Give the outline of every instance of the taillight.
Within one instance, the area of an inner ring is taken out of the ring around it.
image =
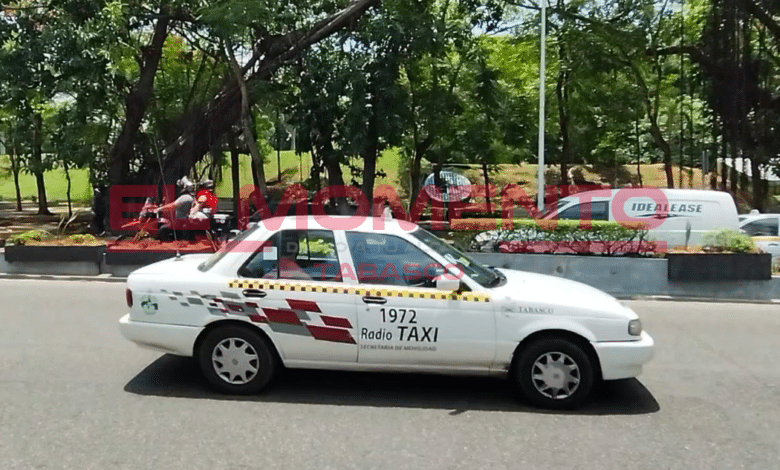
[[[132,307],[133,305],[133,299],[132,292],[130,289],[126,289],[126,300],[128,307]]]

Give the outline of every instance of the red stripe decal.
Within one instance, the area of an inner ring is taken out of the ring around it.
[[[251,321],[258,323],[266,323],[268,322],[266,318],[260,315],[256,314],[251,314],[247,316],[249,317]]]
[[[353,344],[357,344],[348,331],[343,329],[307,324],[306,326],[314,338],[318,340]]]
[[[293,310],[288,310],[269,308],[263,308],[263,311],[266,315],[269,321],[271,322],[295,325],[302,325],[298,317]]]
[[[304,300],[287,299],[288,304],[290,305],[291,309],[296,310],[301,310],[315,312],[319,313],[321,311],[318,306],[316,302]]]
[[[320,315],[321,318],[324,324],[328,326],[344,328],[352,328],[351,324],[347,318],[340,317],[336,317],[325,315]]]
[[[229,303],[224,304],[231,310],[234,311],[239,312],[243,312],[244,310],[242,306],[237,304]]]

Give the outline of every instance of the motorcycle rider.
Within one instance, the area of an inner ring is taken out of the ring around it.
[[[164,224],[160,229],[158,239],[165,241],[169,241],[175,239],[189,239],[189,230],[186,230],[187,226],[187,221],[194,202],[193,194],[194,192],[194,186],[186,176],[177,181],[177,185],[181,190],[181,194],[176,200],[171,203],[158,207],[155,211],[158,215],[162,215],[166,219]]]

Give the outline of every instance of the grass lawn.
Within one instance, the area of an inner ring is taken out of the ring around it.
[[[52,202],[59,201],[66,201],[67,181],[63,169],[55,169],[45,173],[44,178],[47,191],[47,199]],[[84,169],[75,169],[70,171],[72,182],[71,196],[74,201],[90,201],[92,196],[92,190],[89,184],[88,171]],[[0,199],[7,201],[15,201],[15,193],[13,177],[10,171],[10,163],[7,156],[3,155],[0,158]],[[23,199],[28,199],[37,195],[37,188],[34,175],[22,172],[20,176],[20,188]]]
[[[490,174],[491,183],[501,187],[510,184],[520,184],[529,195],[536,194],[536,164],[506,164],[494,167]],[[589,182],[601,184],[611,184],[618,187],[631,183],[638,183],[636,165],[625,165],[615,169],[576,165],[574,171]],[[283,151],[279,154],[282,172],[281,187],[299,183],[309,178],[311,159],[309,154],[297,155],[292,151]],[[387,173],[386,177],[377,178],[376,185],[387,184],[399,188],[399,153],[396,148],[384,152],[377,163],[377,168]],[[50,202],[65,201],[67,183],[63,169],[55,169],[45,173],[47,196]],[[74,201],[89,202],[92,194],[87,169],[75,169],[70,171],[72,180],[72,197]],[[13,179],[9,169],[8,156],[0,156],[0,200],[13,201],[15,197]],[[642,184],[659,187],[667,187],[662,164],[641,164]],[[28,200],[37,194],[34,176],[23,172],[20,176],[20,185],[23,198]],[[232,180],[230,167],[223,169],[223,180],[217,184],[216,192],[218,197],[229,198],[232,194]],[[250,156],[241,154],[239,161],[240,185],[252,184]],[[687,169],[682,172],[683,182],[682,187],[702,188],[702,178],[700,170],[694,169],[691,175]],[[277,155],[274,151],[267,159],[265,166],[266,180],[277,185]],[[484,184],[482,173],[478,166],[467,170],[458,170],[466,175],[474,184]],[[557,166],[548,166],[547,171],[547,184],[559,184],[559,175]],[[343,168],[345,181],[348,185],[352,177],[346,164]],[[674,167],[675,185],[679,187],[679,168]],[[423,172],[431,170],[424,165]],[[354,164],[361,164],[356,158]],[[708,181],[703,186],[707,187]]]
[[[281,182],[283,186],[300,183],[310,177],[311,158],[308,153],[298,156],[292,151],[283,151],[279,155],[282,169]],[[397,150],[393,149],[384,152],[377,161],[377,169],[386,172],[386,177],[377,178],[375,185],[386,184],[397,185],[399,174],[399,155]],[[251,172],[251,156],[242,154],[239,158],[239,172],[240,186],[253,183]],[[224,168],[223,173],[223,180],[217,184],[216,192],[217,196],[227,198],[232,197],[232,176],[229,168]],[[268,158],[264,166],[266,179],[270,183],[276,184],[278,177],[277,155],[275,151]],[[345,182],[349,184],[351,178],[350,169],[346,164],[342,168]],[[325,184],[324,175],[321,183]]]

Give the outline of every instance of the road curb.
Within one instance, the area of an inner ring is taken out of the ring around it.
[[[767,300],[757,299],[724,299],[683,296],[653,295],[634,295],[630,296],[622,295],[614,295],[615,299],[627,301],[652,301],[685,302],[723,303],[758,304],[766,304],[773,305],[780,304],[780,299],[771,299]],[[0,273],[0,279],[21,280],[73,281],[105,282],[110,283],[126,283],[127,277],[118,277],[107,274],[103,274],[96,276],[45,275],[25,274],[16,274]]]
[[[0,279],[31,280],[46,280],[69,281],[83,281],[98,282],[121,283],[126,282],[127,278],[125,277],[118,277],[107,274],[103,274],[95,276],[62,275],[49,275],[27,274],[4,273],[0,273]]]
[[[657,301],[680,302],[724,303],[758,304],[780,304],[780,299],[742,299],[720,298],[711,298],[684,296],[652,295],[643,295],[629,296],[615,295],[613,296],[619,300],[630,300]]]

